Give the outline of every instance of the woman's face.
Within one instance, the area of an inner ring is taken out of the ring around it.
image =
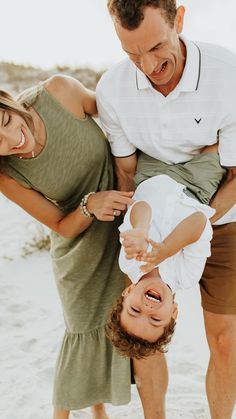
[[[31,153],[35,146],[35,140],[33,135],[29,127],[26,122],[19,114],[0,109],[0,156],[19,155],[26,155],[27,153]]]

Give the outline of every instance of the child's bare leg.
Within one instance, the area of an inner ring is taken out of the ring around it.
[[[91,408],[93,417],[93,419],[109,419],[109,418],[106,412],[104,404],[100,403],[102,404],[97,404],[92,406]]]
[[[218,143],[204,147],[201,151],[201,153],[210,153],[208,152],[217,153],[218,151]]]
[[[133,228],[132,230],[129,230],[121,234],[121,236],[123,239],[122,245],[123,245],[127,258],[130,259],[137,257],[140,252],[146,251],[148,244],[147,240],[148,238],[148,232],[152,214],[152,210],[149,204],[145,201],[141,201],[134,204],[130,213],[130,221]]]

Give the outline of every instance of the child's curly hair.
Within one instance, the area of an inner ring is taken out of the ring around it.
[[[110,314],[107,322],[106,329],[107,336],[114,346],[116,347],[120,354],[127,357],[139,359],[148,357],[148,356],[152,355],[157,351],[163,353],[167,352],[167,346],[171,340],[174,333],[176,323],[174,319],[172,318],[169,324],[165,327],[162,335],[154,342],[150,342],[146,340],[128,333],[126,331],[122,326],[120,320],[122,310],[123,306],[124,297],[121,295],[117,300]]]

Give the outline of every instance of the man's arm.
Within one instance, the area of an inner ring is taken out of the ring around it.
[[[223,216],[233,207],[236,202],[236,168],[228,168],[228,175],[226,180],[223,184],[219,189],[213,198],[210,204],[212,208],[216,209],[216,213],[214,215],[211,219],[211,223],[215,222]]]
[[[134,191],[134,177],[136,170],[137,161],[137,157],[136,153],[135,153],[131,155],[131,156],[119,158],[115,158],[115,168],[118,181],[118,190],[123,191]]]
[[[124,127],[122,127],[115,108],[110,86],[106,79],[102,77],[97,86],[96,93],[98,111],[101,122],[108,139],[115,162],[115,167],[118,180],[118,188],[122,191],[134,191],[134,183],[133,179],[135,174],[137,161],[136,152],[136,147],[130,142],[124,129]]]

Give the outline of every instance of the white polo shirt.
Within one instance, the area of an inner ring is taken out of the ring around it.
[[[214,209],[206,205],[202,204],[195,199],[188,197],[183,191],[186,187],[166,175],[158,175],[142,182],[136,189],[134,196],[134,201],[145,201],[152,207],[152,218],[149,231],[149,237],[158,242],[162,242],[174,229],[182,220],[197,211],[201,211],[208,218],[204,230],[199,239],[165,260],[158,265],[160,275],[163,281],[169,285],[174,293],[179,289],[189,288],[197,284],[201,278],[205,266],[206,260],[210,255],[210,242],[212,238],[212,228],[209,219],[216,213]],[[137,283],[143,274],[139,267],[145,263],[131,259],[127,259],[123,247],[121,247],[119,259],[120,270],[127,274],[133,283]],[[124,218],[123,224],[118,228],[122,232],[132,229],[130,218],[130,212],[134,204],[128,210]]]
[[[166,97],[154,89],[146,76],[127,58],[103,75],[97,86],[97,101],[100,118],[108,137],[113,155],[117,157],[125,157],[134,153],[138,149],[153,157],[170,164],[188,161],[197,154],[202,147],[219,142],[219,150],[221,165],[228,167],[236,167],[236,56],[222,47],[203,43],[194,43],[183,38],[187,52],[186,64],[181,80],[174,90]],[[236,221],[236,205],[217,223]]]

